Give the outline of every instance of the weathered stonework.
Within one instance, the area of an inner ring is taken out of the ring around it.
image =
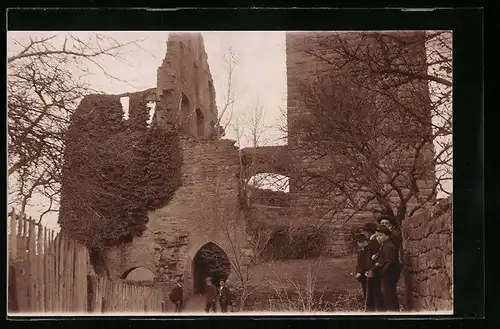
[[[129,269],[135,267],[145,267],[155,272],[157,281],[169,283],[179,275],[183,277],[185,284],[185,294],[191,294],[193,272],[192,263],[197,251],[208,242],[216,243],[232,257],[238,256],[229,250],[228,241],[223,231],[223,225],[227,225],[227,221],[234,222],[239,227],[237,236],[231,237],[243,245],[246,240],[244,224],[240,217],[238,192],[239,186],[239,167],[238,152],[233,141],[226,140],[208,141],[201,141],[186,137],[181,140],[183,154],[182,185],[176,192],[172,200],[164,207],[149,214],[148,230],[140,237],[135,238],[132,243],[108,251],[108,265],[112,276],[120,276]]]
[[[193,291],[193,262],[196,254],[201,247],[210,242],[214,243],[232,257],[240,257],[230,252],[228,239],[223,232],[222,226],[229,225],[236,228],[231,243],[237,243],[245,250],[246,235],[243,221],[240,217],[239,204],[239,154],[234,141],[219,139],[223,133],[217,125],[217,109],[215,105],[215,93],[201,34],[197,33],[171,33],[167,43],[167,54],[157,73],[157,87],[143,92],[127,94],[130,98],[130,115],[134,115],[134,110],[141,101],[156,100],[156,105],[153,123],[165,129],[179,129],[182,134],[180,145],[182,161],[181,172],[182,183],[168,204],[148,214],[149,219],[147,230],[139,237],[135,237],[133,241],[106,251],[106,259],[109,272],[112,277],[124,277],[132,269],[140,267],[146,268],[154,273],[156,282],[160,282],[168,288],[176,278],[181,277],[184,281],[184,291],[187,298]]]
[[[215,100],[215,92],[202,37],[200,33],[171,33],[167,43],[167,54],[162,64],[157,70],[157,85],[156,92],[158,101],[156,118],[161,126],[165,126],[177,124],[185,134],[202,138],[209,138],[214,132],[214,126],[217,122],[217,110]]]
[[[453,216],[452,197],[443,200],[433,207],[405,220],[403,224],[403,229],[405,241],[404,247],[406,262],[410,272],[412,298],[410,302],[413,310],[438,311],[453,311]]]

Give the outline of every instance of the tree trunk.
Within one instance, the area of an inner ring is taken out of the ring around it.
[[[406,242],[404,236],[403,232],[401,227],[401,247],[399,252],[399,256],[403,264],[402,276],[404,289],[404,299],[402,304],[406,311],[410,310],[412,307],[412,286],[411,273],[410,271],[411,267],[411,263],[409,257],[407,257],[404,248]]]
[[[246,292],[244,288],[240,297],[240,299],[239,312],[243,312],[245,308],[246,294]]]
[[[27,206],[27,203],[28,201],[26,197],[22,199],[24,200],[22,201],[20,210],[21,214],[25,215],[25,211]]]

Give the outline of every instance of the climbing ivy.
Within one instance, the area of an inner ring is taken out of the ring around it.
[[[65,232],[94,250],[118,245],[124,242],[130,242],[133,238],[141,235],[146,229],[148,221],[147,212],[161,207],[169,202],[180,183],[181,156],[178,133],[155,125],[148,127],[146,122],[150,112],[145,101],[130,107],[130,120],[122,120],[122,107],[118,97],[103,95],[92,95],[83,99],[72,118],[72,122],[66,134],[59,223]]]

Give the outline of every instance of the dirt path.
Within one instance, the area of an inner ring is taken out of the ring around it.
[[[185,308],[184,308],[183,312],[204,312],[205,304],[205,296],[201,294],[197,294],[192,296],[186,304]]]

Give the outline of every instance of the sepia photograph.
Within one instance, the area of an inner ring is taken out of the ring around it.
[[[453,314],[453,259],[452,30],[273,31],[7,31],[8,289],[8,316],[66,316],[139,315],[164,317],[250,315],[352,315]]]

